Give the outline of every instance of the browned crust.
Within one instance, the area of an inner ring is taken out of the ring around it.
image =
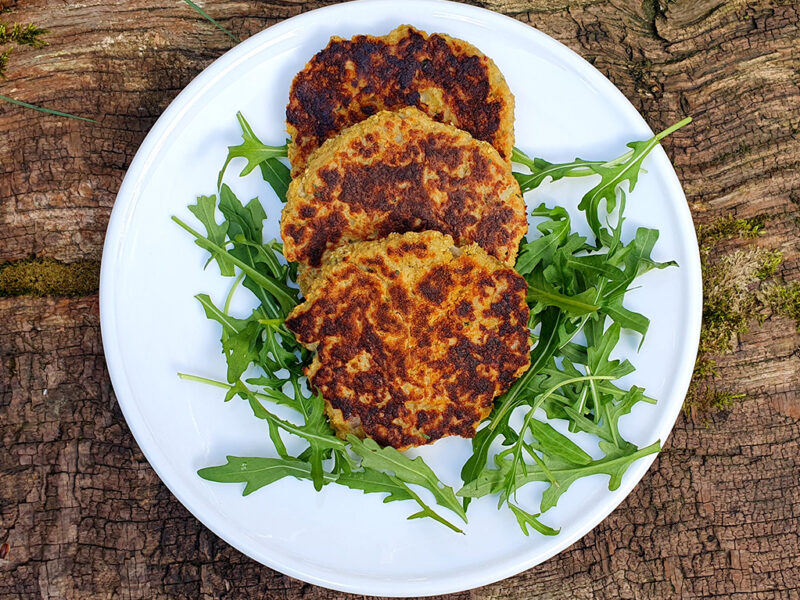
[[[505,160],[510,160],[513,148],[514,99],[503,76],[493,61],[467,42],[437,33],[430,35],[404,24],[384,37],[361,35],[348,40],[333,36],[327,47],[315,55],[293,80],[287,107],[287,128],[290,135],[289,156],[294,177],[303,171],[311,153],[325,141],[344,129],[382,110],[396,110],[406,106],[415,106],[436,120],[449,123],[469,132],[476,138],[491,143]]]
[[[352,244],[333,253],[308,285],[307,301],[292,312],[286,322],[302,344],[318,351],[307,372],[311,384],[322,393],[331,423],[339,435],[354,433],[400,449],[431,443],[448,435],[474,436],[477,425],[490,413],[494,398],[504,392],[529,366],[527,284],[517,273],[486,254],[476,245],[455,249],[452,238],[437,232],[392,234],[385,240]]]
[[[315,151],[301,176],[292,181],[281,219],[281,232],[287,259],[318,267],[325,252],[347,242],[377,239],[394,232],[436,230],[450,235],[461,245],[474,242],[506,264],[514,264],[519,243],[528,227],[522,195],[510,168],[493,147],[452,126],[436,122],[414,108],[405,108],[398,112],[383,111],[347,129]]]

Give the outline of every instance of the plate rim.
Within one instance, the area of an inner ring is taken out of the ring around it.
[[[394,0],[355,0],[309,11],[281,21],[252,36],[225,53],[198,74],[172,101],[153,126],[139,147],[123,179],[110,216],[102,253],[99,296],[101,336],[110,378],[121,410],[138,446],[161,481],[189,512],[216,535],[247,556],[284,574],[309,583],[344,592],[389,596],[424,596],[459,592],[495,582],[525,571],[553,557],[583,537],[608,517],[639,483],[660,452],[639,460],[630,467],[620,488],[601,503],[598,518],[590,521],[571,535],[561,535],[559,541],[546,555],[510,561],[493,569],[476,571],[466,577],[461,573],[419,581],[408,579],[401,582],[379,578],[333,581],[237,540],[206,516],[206,511],[165,475],[166,469],[155,457],[152,445],[155,441],[137,408],[135,397],[124,369],[121,348],[114,321],[116,262],[120,259],[121,242],[138,197],[137,192],[158,150],[189,109],[207,89],[255,52],[261,52],[306,21],[331,13],[346,13],[359,4],[383,5],[389,9],[398,7]],[[692,259],[690,264],[682,265],[692,300],[687,305],[687,331],[690,337],[689,352],[680,358],[677,370],[681,376],[676,388],[682,399],[688,390],[699,340],[702,304],[702,287],[699,250],[690,210],[676,172],[660,145],[653,153],[670,166],[664,172],[668,187],[664,196],[676,199],[679,225],[683,233],[679,243]],[[615,85],[591,64],[566,46],[532,26],[491,10],[447,0],[406,0],[404,8],[412,16],[414,7],[443,10],[449,13],[436,16],[455,18],[493,19],[508,27],[535,38],[555,55],[577,68],[607,95],[630,106],[634,118],[649,131],[649,127],[637,110]],[[662,440],[662,448],[671,433],[683,404],[682,400],[672,402],[654,435]]]

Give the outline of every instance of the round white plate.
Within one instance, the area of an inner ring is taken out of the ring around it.
[[[583,158],[611,158],[623,152],[627,141],[651,137],[650,129],[623,95],[593,67],[558,42],[528,26],[498,14],[466,5],[428,0],[375,0],[332,6],[289,19],[241,43],[207,68],[173,101],[142,144],[123,182],[111,217],[103,255],[100,300],[103,341],[111,379],[126,419],[146,458],[176,497],[203,523],[230,544],[269,567],[311,583],[354,593],[396,596],[428,595],[465,590],[514,575],[551,557],[588,532],[621,502],[650,466],[653,456],[633,464],[617,491],[607,491],[608,476],[594,476],[575,483],[543,521],[562,530],[558,536],[522,535],[511,512],[495,510],[495,497],[473,502],[463,537],[429,520],[405,520],[416,509],[405,502],[383,504],[380,496],[329,486],[317,494],[309,483],[288,478],[243,498],[240,485],[207,483],[196,475],[197,468],[224,463],[226,455],[265,455],[271,452],[264,422],[254,418],[243,400],[223,403],[220,390],[177,379],[178,370],[225,379],[217,325],[207,320],[193,295],[205,291],[220,303],[230,283],[212,266],[204,272],[205,253],[169,217],[175,215],[196,224],[186,207],[198,194],[211,194],[227,148],[241,140],[235,114],[240,109],[264,142],[279,144],[285,139],[284,114],[291,78],[333,35],[384,34],[402,23],[467,39],[496,61],[516,97],[516,144],[531,155],[558,161]],[[623,383],[643,385],[659,402],[654,406],[641,404],[621,422],[624,436],[641,446],[668,436],[681,406],[690,379],[700,328],[701,294],[699,259],[693,224],[679,182],[663,150],[658,147],[645,162],[646,171],[627,204],[627,237],[639,226],[657,227],[661,233],[653,258],[678,261],[681,267],[648,273],[626,304],[652,318],[651,328],[640,352],[636,335],[625,336],[615,355],[629,358],[638,370]],[[446,483],[458,489],[460,468],[470,451],[470,441],[452,437],[419,451]],[[243,201],[259,195],[268,214],[266,236],[277,236],[280,204],[257,173],[239,180],[234,162],[227,179]],[[565,206],[576,216],[575,204],[592,182],[574,179],[543,186],[525,197],[530,208],[542,201]],[[534,508],[543,490],[539,483],[525,487],[519,502]],[[587,435],[578,441],[589,451],[596,447]],[[238,310],[246,309],[246,292],[240,295]]]

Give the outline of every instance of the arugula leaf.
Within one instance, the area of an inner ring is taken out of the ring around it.
[[[302,456],[310,465],[311,478],[316,490],[320,490],[324,484],[324,475],[323,462],[329,455],[329,450],[337,450],[342,451],[346,448],[344,442],[334,435],[328,422],[324,415],[324,405],[321,395],[315,394],[308,398],[312,404],[312,409],[306,415],[304,424],[298,425],[282,419],[266,410],[254,394],[248,393],[247,398],[255,416],[268,421],[275,426],[304,439],[310,444]]]
[[[233,247],[227,252],[245,272],[243,285],[252,291],[262,303],[262,307],[271,318],[284,317],[298,304],[297,291],[287,285],[288,268],[281,266],[274,250],[268,245],[263,243],[262,234],[263,221],[266,217],[262,207],[257,199],[253,199],[245,205],[241,203],[229,187],[223,183],[220,192],[220,210],[229,222],[228,235]],[[249,266],[251,271],[241,265]],[[259,274],[254,276],[253,271]]]
[[[223,352],[226,356],[228,369],[227,374],[227,380],[232,383],[239,380],[245,371],[258,357],[257,347],[261,340],[262,330],[257,322],[249,321],[243,329],[231,335],[223,336],[222,344]]]
[[[413,514],[408,517],[409,520],[414,519],[428,517],[438,521],[458,533],[464,534],[463,530],[462,530],[441,517],[426,504],[424,502],[419,496],[400,479],[397,477],[392,477],[393,481],[406,488],[411,497],[420,505],[421,509],[419,512]],[[466,516],[462,517],[466,522]]]
[[[542,447],[546,448],[552,454],[572,463],[585,465],[591,462],[592,458],[580,447],[567,437],[559,432],[548,423],[544,423],[533,418],[529,424],[529,428],[534,437]]]
[[[229,315],[215,305],[207,294],[199,294],[195,296],[201,304],[207,317],[222,324],[221,344],[228,366],[227,380],[232,384],[237,381],[251,364],[258,363],[272,371],[299,366],[297,356],[293,351],[297,346],[295,340],[282,325],[282,320],[278,323],[264,318],[260,308],[253,310],[249,318],[240,320]],[[287,341],[292,342],[293,350],[287,350],[285,346],[291,346]]]
[[[276,451],[281,458],[290,458],[287,450],[281,436],[280,429],[277,424],[272,421],[268,421],[268,432],[270,439],[275,447]]]
[[[311,465],[304,460],[287,456],[277,458],[261,457],[246,457],[226,456],[227,464],[199,469],[198,474],[204,480],[221,483],[246,483],[242,495],[246,496],[259,489],[286,477],[294,477],[301,480],[313,480]],[[386,493],[385,502],[413,500],[421,507],[420,511],[409,516],[408,519],[430,517],[459,533],[463,531],[439,515],[423,502],[415,492],[397,478],[371,468],[342,474],[323,473],[324,484],[335,483],[366,493]]]
[[[616,205],[618,192],[624,199],[624,192],[620,186],[624,183],[628,182],[628,191],[632,192],[637,182],[642,162],[652,149],[656,147],[663,138],[691,122],[692,118],[688,117],[657,134],[648,140],[627,143],[631,151],[625,160],[615,165],[595,165],[590,168],[601,177],[601,182],[584,195],[578,206],[586,215],[589,225],[596,237],[600,239],[602,226],[600,221],[599,212],[600,204],[605,201],[607,213],[611,213]]]
[[[621,298],[615,298],[603,305],[603,312],[614,320],[616,324],[641,334],[642,338],[641,342],[643,343],[644,337],[649,327],[650,320],[639,313],[628,310],[623,307]]]
[[[661,449],[659,441],[641,449],[637,449],[634,445],[632,451],[625,451],[613,446],[605,446],[606,442],[600,442],[601,449],[608,449],[608,454],[604,458],[578,468],[569,468],[559,469],[555,471],[557,485],[551,485],[543,494],[540,510],[545,511],[554,506],[562,494],[567,491],[570,485],[575,481],[580,478],[595,474],[609,474],[608,490],[613,491],[619,488],[623,476],[631,464],[640,458],[657,452]]]
[[[207,235],[203,236],[174,216],[175,221],[196,238],[196,243],[216,257],[221,265],[229,263],[242,269],[244,285],[259,298],[262,304],[245,319],[233,317],[227,311],[239,277],[231,289],[224,310],[217,307],[206,293],[196,295],[208,317],[222,325],[221,342],[228,366],[228,384],[200,377],[180,374],[182,378],[226,388],[225,401],[238,396],[248,401],[255,416],[267,421],[268,434],[280,458],[228,458],[228,464],[201,470],[198,475],[213,481],[246,483],[245,494],[287,476],[311,480],[317,490],[340,477],[342,485],[368,492],[384,491],[390,495],[384,500],[413,500],[421,508],[408,519],[430,517],[458,533],[463,531],[436,513],[407,484],[407,480],[431,490],[438,502],[452,509],[466,521],[465,515],[452,489],[443,485],[421,458],[412,461],[392,449],[395,454],[381,450],[370,440],[366,443],[359,442],[363,457],[360,470],[354,470],[344,442],[334,435],[324,413],[324,402],[319,394],[304,394],[300,380],[303,375],[302,367],[310,361],[310,354],[298,344],[282,319],[297,303],[296,291],[286,284],[297,277],[297,265],[283,265],[274,253],[282,251],[282,245],[274,242],[262,244],[262,224],[266,216],[257,198],[243,206],[226,184],[220,188],[220,209],[226,221],[219,227],[214,219],[216,197],[203,197],[194,213],[206,224]],[[295,408],[304,419],[301,425],[277,417],[261,404],[261,398]],[[281,436],[282,430],[308,441],[306,449],[298,457],[290,457]],[[262,386],[263,392],[255,392],[239,379],[250,364],[257,364],[265,371],[265,375],[248,379],[248,384]],[[333,456],[333,472],[325,471],[323,462]],[[384,466],[391,474],[369,467],[366,463]],[[276,376],[283,368],[288,370],[288,377]],[[283,392],[287,384],[291,385],[293,396]]]
[[[560,293],[547,281],[543,273],[539,271],[530,274],[526,279],[528,283],[528,292],[527,296],[528,302],[534,305],[532,309],[538,313],[544,306],[553,306],[560,309],[569,316],[578,317],[596,312],[601,307],[595,304],[597,293],[596,288],[589,288],[578,294],[571,296]]]
[[[619,435],[618,420],[640,401],[650,401],[639,387],[623,390],[610,382],[634,370],[628,361],[611,360],[609,355],[619,340],[622,327],[646,335],[649,319],[622,306],[624,295],[637,277],[652,269],[669,267],[676,263],[657,263],[649,257],[659,234],[654,230],[639,228],[632,242],[623,245],[621,231],[625,197],[620,185],[626,182],[630,192],[637,182],[643,159],[662,138],[689,122],[689,118],[646,141],[629,143],[629,151],[610,162],[580,160],[559,164],[528,157],[516,148],[512,161],[528,167],[530,174],[514,173],[524,193],[548,180],[599,174],[601,181],[585,195],[579,206],[595,236],[595,246],[586,245],[586,239],[572,232],[569,214],[561,207],[547,208],[543,203],[530,214],[543,220],[536,226],[537,236],[521,243],[516,268],[529,284],[530,328],[541,325],[535,349],[540,360],[512,386],[507,394],[498,399],[485,427],[480,428],[473,440],[473,453],[462,469],[463,488],[458,494],[467,506],[471,497],[500,492],[500,504],[507,504],[515,514],[524,533],[535,526],[536,517],[510,502],[517,489],[532,480],[550,483],[539,511],[549,510],[574,479],[599,472],[609,472],[613,489],[629,463],[644,454]],[[566,436],[533,416],[537,407],[542,407],[549,418],[568,419],[570,432],[584,431],[597,436],[605,457],[597,461]],[[609,230],[601,223],[600,208],[604,202],[607,214],[614,211],[619,200],[618,224]],[[529,407],[521,427],[510,427],[510,414],[522,404]],[[495,468],[486,467],[491,445],[502,434],[506,448],[494,455]],[[573,341],[582,330],[586,335],[586,346]],[[606,331],[605,324],[610,318],[612,324]]]
[[[269,280],[252,267],[252,266],[237,258],[223,248],[202,235],[178,218],[173,216],[171,219],[195,237],[198,245],[212,253],[216,253],[223,254],[244,271],[246,275],[252,278],[258,285],[267,290],[275,288],[277,282]],[[292,308],[292,302],[297,302],[290,297],[288,299],[288,309]],[[275,296],[282,295],[279,290]]]
[[[478,478],[487,463],[489,451],[492,444],[497,437],[503,431],[503,427],[492,428],[487,425],[478,430],[472,441],[472,453],[463,466],[460,474],[464,485],[468,484]],[[466,512],[471,498],[465,497],[463,501],[463,507]],[[490,422],[499,423],[498,419],[493,421],[490,415]],[[507,416],[503,423],[507,426],[508,420]]]
[[[517,466],[526,472],[526,464],[523,458],[523,450],[527,450],[525,435],[531,428],[535,411],[552,395],[562,387],[579,382],[587,382],[591,385],[598,380],[614,379],[614,376],[604,375],[579,375],[561,380],[554,384],[549,379],[545,382],[550,387],[542,394],[537,396],[526,416],[519,433],[511,441],[512,447],[495,457],[496,461],[506,455],[511,456],[511,467],[506,470],[506,475],[504,479],[503,495],[501,500],[510,498],[516,491],[520,484],[517,478]],[[533,452],[529,452],[532,458],[547,472],[545,466]],[[550,449],[553,454],[559,455],[558,450],[566,451],[563,445],[555,450]],[[554,439],[550,432],[546,432],[550,441]],[[543,440],[538,440],[539,446],[543,448]]]
[[[534,189],[543,183],[546,178],[550,177],[552,182],[566,177],[580,177],[598,174],[597,168],[613,168],[626,163],[631,160],[634,151],[629,151],[614,159],[608,161],[576,159],[566,163],[552,163],[540,158],[530,158],[521,149],[514,147],[512,154],[512,162],[526,166],[532,172],[528,174],[516,172],[513,174],[519,183],[523,193]],[[661,132],[649,140],[642,142],[632,142],[628,145],[648,142],[657,137],[656,144],[662,139],[686,125],[692,122],[691,117],[687,117]]]
[[[384,503],[413,499],[408,492],[408,488],[400,484],[391,476],[381,471],[369,468],[340,475],[337,479],[337,483],[356,490],[360,490],[365,493],[386,493],[387,495],[383,500]]]
[[[625,280],[626,274],[617,267],[609,263],[607,254],[597,254],[576,256],[572,254],[565,256],[565,263],[568,268],[575,272],[579,272],[585,277],[592,279],[604,278],[612,282],[620,282]]]
[[[228,223],[228,235],[232,241],[239,235],[243,235],[246,240],[261,245],[263,241],[263,222],[267,217],[262,205],[257,198],[253,198],[245,206],[240,202],[227,184],[223,184],[220,189],[220,195],[219,208]]]
[[[254,392],[257,397],[262,397],[276,404],[290,407],[301,412],[298,406],[298,400],[286,394],[283,390],[285,385],[298,375],[294,372],[295,367],[290,367],[290,376],[284,379],[273,376],[268,376],[264,375],[247,379],[245,383],[262,388],[260,392]]]
[[[265,332],[263,344],[259,353],[260,362],[267,372],[276,372],[282,369],[291,369],[301,366],[302,361],[298,359],[297,353],[300,349],[292,335],[288,333],[282,322],[278,323],[273,320],[260,320],[259,322],[264,328]]]
[[[520,485],[536,481],[550,483],[543,495],[540,511],[545,512],[554,506],[562,494],[567,491],[570,485],[580,478],[597,474],[609,474],[609,490],[613,491],[619,487],[622,477],[629,466],[638,459],[660,451],[660,442],[656,442],[642,449],[622,450],[606,442],[600,442],[601,447],[610,451],[604,458],[582,465],[575,465],[556,458],[550,457],[546,454],[542,457],[549,470],[549,474],[536,464],[526,466],[524,471],[518,464],[516,477]],[[500,469],[485,469],[477,479],[461,488],[458,492],[458,496],[475,498],[502,491],[505,474],[511,463],[507,460],[502,460]],[[554,484],[549,480],[554,477]]]
[[[262,419],[271,421],[284,430],[300,437],[311,443],[313,449],[333,449],[344,450],[345,443],[333,434],[326,420],[321,420],[315,417],[300,426],[278,417],[265,409],[256,396],[246,387],[247,391],[245,394],[256,417]]]
[[[516,517],[519,525],[525,535],[529,536],[528,528],[529,526],[536,531],[544,535],[552,536],[556,535],[561,531],[552,528],[540,522],[538,518],[542,513],[530,514],[519,507],[509,502],[508,505]]]
[[[189,211],[193,213],[204,226],[207,233],[206,238],[218,246],[224,247],[228,229],[228,223],[224,222],[220,226],[216,222],[216,196],[198,196],[196,204],[188,206]],[[224,253],[218,253],[212,252],[210,257],[206,264],[206,267],[211,260],[216,260],[220,269],[221,275],[229,277],[235,274],[234,267],[231,261],[226,257]],[[196,245],[203,247],[199,240],[195,240]]]
[[[615,346],[617,345],[621,334],[621,329],[619,325],[614,324],[603,332],[599,334],[595,334],[593,330],[587,329],[587,336],[596,335],[597,339],[587,348],[587,353],[588,361],[587,366],[591,367],[592,372],[597,375],[613,375],[618,378],[628,374],[634,370],[627,360],[622,363],[618,360],[610,361],[610,355]]]
[[[406,483],[420,485],[431,491],[439,504],[455,511],[466,523],[466,516],[452,489],[443,485],[420,457],[412,460],[392,448],[381,448],[372,440],[361,441],[353,436],[348,441],[354,452],[362,458],[361,469],[357,471],[349,470],[338,474],[326,472],[322,465],[332,449],[341,461],[346,446],[344,442],[334,435],[324,414],[324,404],[319,394],[304,396],[296,379],[292,381],[295,387],[295,401],[286,396],[283,402],[296,408],[304,417],[304,424],[298,425],[280,418],[265,409],[258,398],[265,395],[253,392],[239,381],[231,386],[194,376],[184,376],[184,378],[229,388],[229,392],[241,396],[248,401],[256,417],[267,421],[270,437],[278,452],[280,459],[228,457],[229,464],[199,471],[200,477],[219,482],[246,482],[245,495],[279,479],[288,476],[311,480],[318,491],[327,483],[336,482],[354,489],[360,489],[366,493],[385,492],[390,495],[383,501],[414,500],[422,509],[408,518],[429,517],[458,532],[462,531],[428,507]],[[278,430],[282,430],[307,440],[309,447],[296,458],[289,457]],[[251,381],[271,385],[280,385],[286,381],[269,378],[259,378]]]
[[[610,300],[625,293],[636,278],[654,269],[662,269],[678,265],[674,260],[662,263],[655,262],[650,256],[660,233],[656,230],[644,228],[638,228],[632,241],[625,246],[619,248],[609,256],[609,262],[617,266],[624,266],[625,278],[608,287],[604,297]]]
[[[622,390],[610,382],[593,379],[579,385],[564,386],[564,382],[582,375],[566,356],[559,367],[552,360],[541,372],[547,379],[532,381],[526,390],[533,395],[545,394],[551,382],[559,382],[561,393],[544,402],[543,406],[549,418],[569,419],[571,431],[585,431],[621,446],[625,445],[619,436],[616,423],[622,414],[627,414],[635,403],[642,401],[654,402],[643,394],[643,390],[635,386],[629,391]],[[599,321],[592,321],[586,330],[588,343],[585,371],[595,376],[609,376],[616,379],[623,377],[634,370],[629,361],[610,360],[609,356],[620,338],[620,327],[616,323],[603,332],[598,325]]]
[[[263,268],[259,266],[260,260],[253,259],[253,255],[236,250],[244,244],[238,239],[234,241],[234,250],[230,251],[204,236],[189,226],[174,215],[171,219],[196,238],[196,243],[214,255],[222,255],[245,272],[244,286],[254,292],[261,302],[264,309],[268,311],[271,317],[278,317],[287,315],[298,303],[297,290],[291,288],[283,281],[279,280],[264,272]]]
[[[451,488],[441,483],[435,474],[420,456],[412,460],[391,446],[382,448],[373,440],[368,438],[362,440],[352,435],[348,435],[347,439],[353,452],[362,458],[362,463],[365,467],[390,473],[404,482],[421,486],[430,491],[438,504],[447,508],[454,512],[466,522],[466,514]]]
[[[306,462],[295,458],[287,457],[276,458],[258,457],[246,457],[226,456],[227,464],[203,468],[197,471],[199,476],[208,481],[223,483],[246,483],[242,495],[246,496],[263,487],[286,477],[294,477],[298,479],[311,479],[310,465]],[[334,476],[326,474],[326,483],[336,480]]]
[[[531,242],[524,241],[521,245],[515,268],[519,274],[524,276],[532,271],[541,261],[548,262],[554,252],[563,242],[570,231],[570,219],[566,210],[561,207],[549,209],[542,203],[530,214],[535,217],[546,217],[546,220],[537,225],[537,229],[542,235]]]
[[[228,367],[227,378],[228,382],[232,384],[237,381],[248,367],[258,359],[258,347],[262,339],[262,328],[258,321],[261,314],[259,310],[255,310],[249,319],[238,319],[230,316],[214,305],[210,298],[207,294],[199,294],[194,297],[201,303],[207,318],[216,321],[222,325],[221,343]]]
[[[239,157],[247,159],[247,164],[241,172],[239,176],[246,176],[262,163],[269,160],[287,156],[288,148],[286,144],[282,146],[269,146],[262,143],[257,137],[241,112],[237,112],[236,116],[242,131],[243,142],[236,146],[228,146],[228,155],[218,176],[217,187],[221,187],[224,174],[231,160]]]
[[[223,333],[229,335],[235,334],[245,327],[248,321],[243,319],[238,319],[230,316],[217,307],[210,298],[209,294],[198,294],[194,296],[199,301],[203,308],[207,318],[214,320],[221,324],[223,329]]]
[[[509,426],[510,417],[515,408],[527,398],[526,389],[556,352],[560,341],[560,329],[563,322],[563,314],[552,306],[541,313],[541,330],[538,341],[531,352],[530,367],[511,387],[507,392],[495,401],[495,406],[486,425],[478,430],[472,442],[472,454],[462,467],[461,478],[465,485],[475,480],[485,468],[491,445],[498,436],[502,434],[508,439],[514,436]],[[464,509],[468,507],[469,497],[464,498]]]
[[[624,192],[620,186],[627,181],[629,192],[633,190],[637,182],[643,160],[661,140],[691,122],[692,118],[688,117],[646,140],[627,143],[630,150],[619,157],[610,161],[589,161],[578,158],[568,163],[554,164],[539,158],[532,159],[515,147],[511,161],[524,165],[530,169],[530,174],[514,173],[523,193],[539,186],[548,176],[553,181],[566,177],[577,177],[591,175],[600,175],[601,181],[583,196],[578,208],[585,213],[588,223],[598,242],[604,241],[606,246],[618,235],[622,220],[621,214],[613,235],[610,235],[602,225],[600,215],[600,205],[605,202],[606,212],[610,213],[616,208],[618,193],[624,202]]]
[[[512,153],[512,162],[525,165],[531,171],[530,175],[517,172],[512,173],[517,180],[523,193],[535,188],[542,184],[546,178],[550,177],[553,182],[566,177],[572,177],[589,175],[593,174],[591,167],[606,164],[601,161],[589,161],[578,158],[569,163],[552,163],[540,158],[530,158],[523,152],[515,147]]]
[[[399,478],[371,468],[367,468],[363,470],[341,475],[336,480],[339,484],[368,493],[385,493],[389,494],[383,499],[384,503],[405,500],[414,500],[420,506],[421,510],[407,517],[409,520],[424,517],[429,517],[441,523],[456,532],[464,534],[463,530],[454,525],[436,513],[410,488]]]
[[[291,182],[291,176],[289,168],[276,158],[268,158],[259,165],[263,178],[272,188],[282,203],[286,203],[288,189]]]

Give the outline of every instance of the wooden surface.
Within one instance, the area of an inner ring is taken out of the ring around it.
[[[169,493],[143,458],[116,404],[102,354],[96,293],[85,296],[0,297],[0,579],[0,598],[262,598],[319,600],[346,596],[292,580],[251,561],[204,529]],[[662,454],[636,489],[608,519],[557,557],[519,576],[451,598],[742,598],[800,598],[800,337],[790,319],[775,317],[736,341],[734,353],[719,360],[717,382],[749,397],[697,423],[682,415]],[[655,130],[691,113],[696,123],[665,142],[699,224],[727,215],[770,217],[756,245],[784,252],[779,275],[789,282],[799,280],[800,128],[800,5],[794,1],[650,0],[490,0],[476,3],[511,15],[560,40],[590,61],[620,88]],[[0,20],[31,22],[50,30],[48,48],[14,50],[0,94],[94,118],[96,125],[58,118],[0,102],[0,264],[36,257],[83,265],[100,259],[105,226],[121,179],[143,137],[174,96],[203,68],[231,46],[230,40],[178,0],[27,0],[7,3]],[[242,38],[324,2],[238,0],[205,4],[209,13]],[[722,244],[726,251],[749,242],[735,239]]]

